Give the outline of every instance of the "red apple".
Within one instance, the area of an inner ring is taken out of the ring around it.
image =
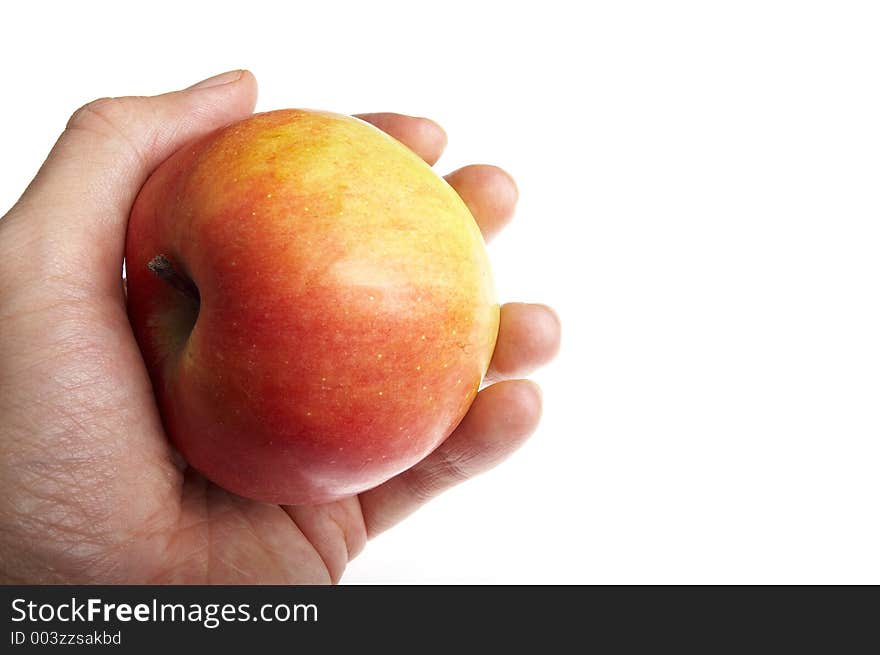
[[[455,428],[476,394],[494,348],[499,316],[484,242],[472,216],[456,192],[423,161],[397,141],[361,120],[325,112],[285,110],[260,114],[224,128],[180,150],[156,170],[140,192],[131,214],[126,247],[129,316],[154,386],[166,430],[188,462],[213,482],[237,494],[265,501],[290,504],[323,503],[371,488],[419,461]]]

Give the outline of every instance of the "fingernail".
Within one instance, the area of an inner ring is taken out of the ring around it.
[[[234,82],[240,79],[243,73],[243,70],[239,69],[230,71],[211,77],[192,85],[189,89],[200,89],[218,86]]]

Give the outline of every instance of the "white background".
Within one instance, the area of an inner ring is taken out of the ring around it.
[[[537,376],[545,391],[545,420],[532,442],[500,468],[445,495],[401,526],[376,539],[346,573],[343,582],[812,583],[880,583],[880,410],[880,83],[880,14],[872,2],[571,2],[507,3],[250,2],[240,3],[16,3],[4,8],[0,202],[5,211],[23,189],[74,108],[96,96],[158,93],[231,68],[249,67],[261,82],[260,110],[301,105],[345,112],[391,110],[435,117],[449,130],[450,146],[439,167],[445,171],[476,160],[500,164],[518,176],[522,201],[515,223],[490,247],[502,300],[546,301],[557,307],[564,323],[564,346],[557,361]]]

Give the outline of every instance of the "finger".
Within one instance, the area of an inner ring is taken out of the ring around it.
[[[524,376],[553,359],[560,347],[561,324],[557,315],[550,307],[540,304],[518,303],[508,303],[501,307],[499,329],[495,348],[486,378],[487,382]]]
[[[330,575],[332,584],[338,583],[347,564],[363,549],[366,541],[366,533],[362,519],[360,506],[356,497],[350,497],[339,501],[318,505],[282,506],[321,557]]]
[[[429,119],[416,117],[393,113],[367,113],[355,115],[360,119],[372,124],[404,144],[425,160],[428,164],[433,165],[440,157],[447,144],[447,136],[444,130],[435,122]]]
[[[54,263],[67,263],[68,274],[85,276],[91,286],[106,284],[118,294],[119,281],[128,213],[139,190],[152,170],[185,143],[252,112],[256,96],[256,82],[248,71],[232,71],[209,79],[183,90],[153,97],[130,97],[101,99],[86,105],[75,113],[35,178],[8,218],[18,225],[6,226],[7,234],[16,232],[42,256]]]
[[[519,447],[536,427],[540,416],[541,400],[540,390],[535,384],[525,380],[514,380],[492,385],[479,393],[467,415],[449,438],[420,463],[377,487],[360,495],[362,513],[368,535],[372,537],[390,527],[448,488],[493,467]]]
[[[445,176],[446,181],[456,190],[470,210],[487,241],[497,234],[512,219],[518,198],[518,190],[512,177],[502,169],[492,165],[468,165]]]

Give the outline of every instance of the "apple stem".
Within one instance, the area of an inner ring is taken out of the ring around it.
[[[175,289],[188,297],[198,303],[200,302],[200,295],[197,287],[190,278],[182,274],[174,268],[169,259],[164,255],[160,254],[148,262],[147,266],[150,271],[169,284]]]

